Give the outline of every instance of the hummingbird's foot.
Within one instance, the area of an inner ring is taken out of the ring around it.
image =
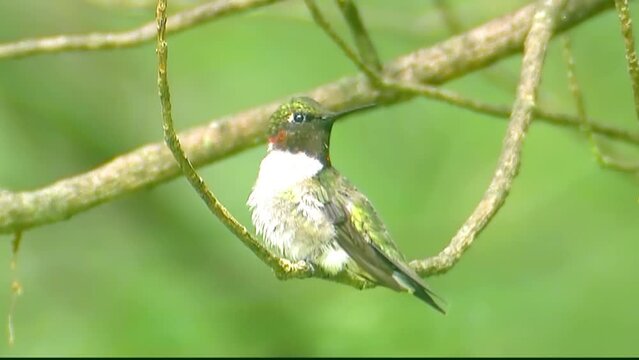
[[[313,266],[309,263],[303,260],[293,262],[287,259],[281,258],[279,260],[280,269],[276,272],[278,278],[283,279],[305,277],[311,277],[314,271]]]

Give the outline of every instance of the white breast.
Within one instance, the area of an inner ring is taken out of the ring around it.
[[[295,153],[291,153],[287,151],[271,150],[261,162],[258,178],[256,182],[254,191],[251,195],[255,194],[255,190],[270,193],[274,193],[288,189],[292,186],[317,174],[323,167],[322,163],[316,159],[308,156],[304,152]],[[249,198],[249,206],[251,201]]]
[[[252,212],[252,220],[256,228],[257,233],[263,236],[267,244],[280,255],[291,260],[300,260],[307,256],[313,249],[313,244],[317,242],[321,243],[324,237],[332,236],[327,229],[314,228],[311,235],[305,225],[306,221],[322,222],[324,218],[322,204],[304,191],[305,187],[295,186],[317,174],[323,167],[321,162],[302,153],[292,153],[284,151],[272,150],[262,161],[256,182],[247,202]],[[287,191],[286,197],[282,194]]]

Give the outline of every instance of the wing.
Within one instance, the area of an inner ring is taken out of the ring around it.
[[[318,173],[317,178],[320,183],[324,193],[321,199],[329,218],[336,228],[338,243],[358,265],[363,270],[368,273],[373,280],[381,285],[400,291],[407,291],[418,297],[441,312],[446,312],[433,298],[438,298],[426,285],[423,281],[406,263],[383,223],[370,203],[360,192],[333,168],[328,167]]]

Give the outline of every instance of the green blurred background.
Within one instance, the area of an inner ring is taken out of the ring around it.
[[[362,291],[316,279],[281,282],[213,217],[183,178],[121,198],[64,221],[30,230],[24,234],[17,275],[25,289],[15,309],[16,345],[0,341],[0,355],[639,355],[639,203],[638,177],[599,168],[581,133],[534,122],[525,145],[521,172],[503,209],[451,272],[428,280],[449,304],[449,314],[443,317],[414,298],[384,289]],[[13,190],[33,189],[88,170],[141,145],[162,139],[153,42],[131,49],[54,54],[0,61],[0,187]],[[432,256],[445,245],[479,200],[492,175],[501,146],[506,122],[425,99],[419,99],[357,115],[334,128],[333,163],[370,197],[408,258]],[[169,69],[175,120],[181,130],[356,73],[355,68],[313,23],[301,2],[286,3],[209,23],[170,37]],[[572,30],[578,72],[589,114],[612,124],[638,130],[616,13],[609,10]],[[123,30],[153,20],[153,1],[77,0],[0,0],[0,42],[61,33]],[[384,61],[446,39],[449,33],[431,1],[371,1],[361,2],[360,9]],[[250,223],[245,203],[266,147],[260,146],[201,169],[203,177],[235,215],[246,224]],[[517,55],[491,67],[489,76],[477,72],[445,86],[490,102],[511,103],[520,59]],[[575,112],[567,87],[559,40],[551,43],[539,101],[548,109]],[[458,1],[448,1],[466,29],[518,8],[526,1]],[[10,297],[10,237],[4,234],[0,257],[0,314],[8,312]],[[349,35],[332,2],[321,2],[324,10],[343,35]],[[171,5],[173,12],[199,2],[182,0]],[[613,147],[621,156],[639,158],[631,149]]]

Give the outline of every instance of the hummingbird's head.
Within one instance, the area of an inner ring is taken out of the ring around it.
[[[363,108],[363,107],[341,112],[334,112],[327,109],[316,101],[308,97],[296,97],[283,104],[271,115],[268,134],[269,150],[287,151],[293,153],[303,152],[325,164],[330,164],[329,152],[330,136],[334,121],[341,116]]]
[[[283,104],[271,115],[269,130],[269,138],[277,135],[283,132],[295,133],[299,133],[306,129],[325,127],[331,128],[332,122],[332,113],[313,99],[306,97],[296,97]]]
[[[295,153],[304,152],[309,156],[317,159],[323,162],[330,163],[328,155],[329,149],[330,134],[336,114],[328,110],[311,98],[305,97],[296,97],[283,104],[271,115],[269,127],[269,149]]]

